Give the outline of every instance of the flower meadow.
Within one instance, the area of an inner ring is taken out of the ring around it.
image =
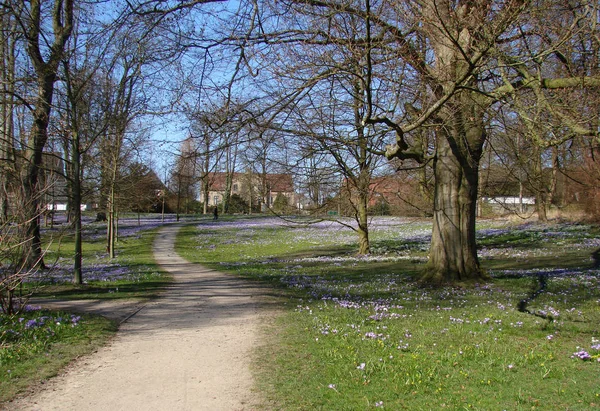
[[[372,255],[356,256],[356,236],[351,229],[326,220],[307,225],[303,220],[285,221],[270,217],[204,223],[183,232],[178,245],[187,258],[243,276],[264,281],[281,290],[281,298],[286,309],[270,327],[271,342],[264,349],[259,376],[261,386],[277,409],[588,409],[600,407],[600,271],[591,269],[590,253],[600,246],[600,232],[597,227],[578,224],[514,223],[506,220],[484,221],[478,225],[479,257],[492,279],[489,283],[439,288],[425,287],[416,280],[427,259],[431,221],[380,217],[371,222]],[[527,312],[518,311],[519,303],[539,288],[541,277],[547,279],[543,290],[527,303]]]
[[[119,219],[117,250],[117,259],[109,259],[105,248],[106,222],[96,222],[89,217],[84,221],[82,234],[84,251],[82,275],[84,285],[105,290],[95,295],[116,298],[120,292],[129,289],[138,289],[149,283],[158,283],[166,280],[154,264],[150,245],[153,234],[161,225],[175,221],[175,216],[168,216],[163,223],[160,214],[142,217],[132,216]],[[38,271],[27,276],[25,282],[35,287],[54,288],[71,284],[73,279],[72,238],[65,230],[66,224],[59,217],[55,226],[51,228],[46,227],[43,232],[44,237],[51,245],[45,256],[45,261],[50,269]],[[53,241],[53,237],[60,240]]]
[[[67,364],[71,359],[81,355],[101,344],[116,330],[113,323],[103,318],[72,314],[72,313],[42,310],[38,307],[27,306],[25,310],[18,315],[12,316],[0,315],[0,401],[8,400],[15,396],[18,392],[34,382],[38,382],[55,374],[57,370]]]
[[[10,365],[11,362],[20,360],[25,355],[29,355],[34,354],[43,349],[54,341],[60,339],[60,334],[69,331],[68,329],[79,326],[81,320],[81,316],[67,313],[54,313],[43,311],[38,307],[37,308],[28,306],[26,310],[21,314],[17,316],[0,316],[1,328],[0,343],[3,348],[0,352],[0,365],[5,366]],[[9,377],[12,371],[8,369],[6,373]],[[22,344],[25,340],[27,344]]]

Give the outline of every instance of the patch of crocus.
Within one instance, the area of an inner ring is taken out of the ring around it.
[[[39,321],[35,319],[31,319],[30,321],[29,319],[25,325],[25,329],[31,329],[39,327],[41,325],[43,325],[43,322],[37,322]]]
[[[570,357],[573,358],[578,358],[585,361],[587,360],[591,360],[592,358],[592,356],[586,351],[582,350],[577,352],[576,352]]]

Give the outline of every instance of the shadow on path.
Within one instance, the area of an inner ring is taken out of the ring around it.
[[[260,322],[274,311],[267,309],[272,290],[242,279],[187,262],[175,253],[174,244],[179,225],[170,225],[162,228],[153,245],[154,254],[158,264],[173,275],[174,282],[166,288],[161,297],[136,307],[122,324],[114,340],[96,353],[79,361],[64,374],[49,381],[40,392],[11,404],[13,410],[158,410],[258,410],[259,397],[253,392],[253,381],[250,366],[253,351],[260,343]]]

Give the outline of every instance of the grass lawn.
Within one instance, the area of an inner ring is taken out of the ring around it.
[[[84,285],[72,285],[73,271],[73,236],[61,225],[42,230],[44,244],[49,245],[44,261],[51,269],[30,275],[24,284],[23,293],[33,292],[33,297],[67,300],[96,299],[148,299],[156,297],[171,278],[160,271],[153,258],[151,246],[160,223],[160,216],[139,220],[134,217],[122,219],[116,259],[109,260],[105,251],[105,224],[88,221],[84,228],[83,275]],[[9,400],[19,393],[58,373],[64,366],[77,357],[94,351],[116,332],[118,325],[104,317],[49,311],[29,308],[16,316],[0,315],[0,404]]]
[[[98,316],[74,315],[70,313],[39,310],[32,310],[13,317],[0,315],[0,405],[39,383],[55,375],[74,359],[92,352],[104,344],[117,331],[117,326],[114,322]]]
[[[516,223],[505,221],[482,221],[478,228],[480,262],[494,280],[488,283],[460,287],[424,288],[415,280],[426,262],[431,225],[430,221],[393,218],[373,218],[371,232],[373,256],[356,257],[356,236],[348,229],[326,221],[313,225],[291,224],[272,218],[238,218],[200,224],[182,230],[176,247],[187,259],[243,276],[264,281],[281,290],[284,312],[269,327],[270,342],[262,350],[256,366],[260,386],[272,409],[360,410],[369,408],[421,410],[456,409],[503,410],[557,409],[580,410],[600,408],[600,271],[591,269],[590,253],[600,246],[600,230],[595,225]],[[538,288],[540,276],[547,277],[547,288],[526,306],[530,313],[517,311],[518,303]]]

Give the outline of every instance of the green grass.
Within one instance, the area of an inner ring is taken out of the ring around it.
[[[498,222],[482,222],[479,229],[482,264],[496,278],[493,282],[470,287],[423,288],[415,281],[427,252],[427,239],[418,238],[430,223],[413,221],[372,230],[376,256],[369,259],[353,258],[355,237],[352,233],[323,227],[289,229],[275,226],[271,218],[262,227],[242,221],[189,227],[181,231],[177,247],[188,259],[242,276],[261,280],[281,289],[283,312],[269,327],[270,340],[262,350],[256,366],[260,387],[272,409],[307,410],[319,409],[358,410],[371,408],[419,410],[456,409],[501,410],[559,409],[584,410],[600,407],[599,363],[600,351],[591,347],[600,336],[600,281],[598,271],[590,271],[589,253],[597,246],[600,230],[592,226],[527,224],[519,226]],[[550,277],[546,291],[528,305],[528,309],[547,318],[517,311],[517,304],[537,286],[536,272],[566,270],[560,277]],[[572,356],[583,349],[595,358],[585,361]]]

